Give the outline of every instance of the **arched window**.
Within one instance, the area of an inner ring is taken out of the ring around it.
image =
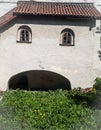
[[[70,29],[64,29],[61,33],[61,41],[60,45],[71,46],[75,45],[74,44],[75,36],[74,32]]]
[[[20,34],[20,41],[25,42],[29,42],[29,34],[28,30],[25,30],[25,29],[21,31]]]
[[[31,43],[32,41],[32,33],[31,29],[27,26],[21,26],[20,28],[19,26],[17,37],[17,42],[24,43]]]

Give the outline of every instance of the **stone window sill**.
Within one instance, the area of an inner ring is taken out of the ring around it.
[[[18,43],[33,43],[30,41],[15,41]]]
[[[74,44],[58,44],[61,46],[74,46]]]

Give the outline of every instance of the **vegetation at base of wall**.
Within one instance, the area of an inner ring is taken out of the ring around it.
[[[76,89],[69,91],[65,90],[47,91],[48,92],[42,91],[36,91],[30,92],[32,91],[15,90],[11,90],[4,93],[2,101],[0,103],[0,130],[101,130],[101,90],[97,88],[98,88],[95,81],[94,88],[89,92],[85,92],[81,90],[83,89]],[[96,88],[95,87],[96,84]]]
[[[95,80],[95,84],[93,86],[95,89],[101,91],[101,78],[97,77]]]

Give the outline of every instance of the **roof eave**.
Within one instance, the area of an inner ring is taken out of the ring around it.
[[[63,17],[61,16],[65,17],[63,16],[69,17],[73,18],[71,17],[78,18],[82,18],[95,19],[101,19],[101,16],[90,16],[78,15],[74,15],[60,14],[47,14],[33,13],[27,13],[23,12],[25,13],[14,12],[13,15],[17,16],[21,15],[19,16],[23,15],[21,16],[27,16],[25,15],[29,16],[33,16],[31,15],[36,16],[58,16]]]

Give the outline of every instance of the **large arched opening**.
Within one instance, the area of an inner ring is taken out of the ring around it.
[[[9,79],[8,84],[9,89],[18,89],[29,90],[33,91],[36,90],[40,90],[44,91],[51,90],[61,89],[66,90],[71,90],[71,84],[69,80],[63,76],[57,73],[49,71],[43,70],[30,70],[32,71],[27,71],[19,73],[13,76]]]

